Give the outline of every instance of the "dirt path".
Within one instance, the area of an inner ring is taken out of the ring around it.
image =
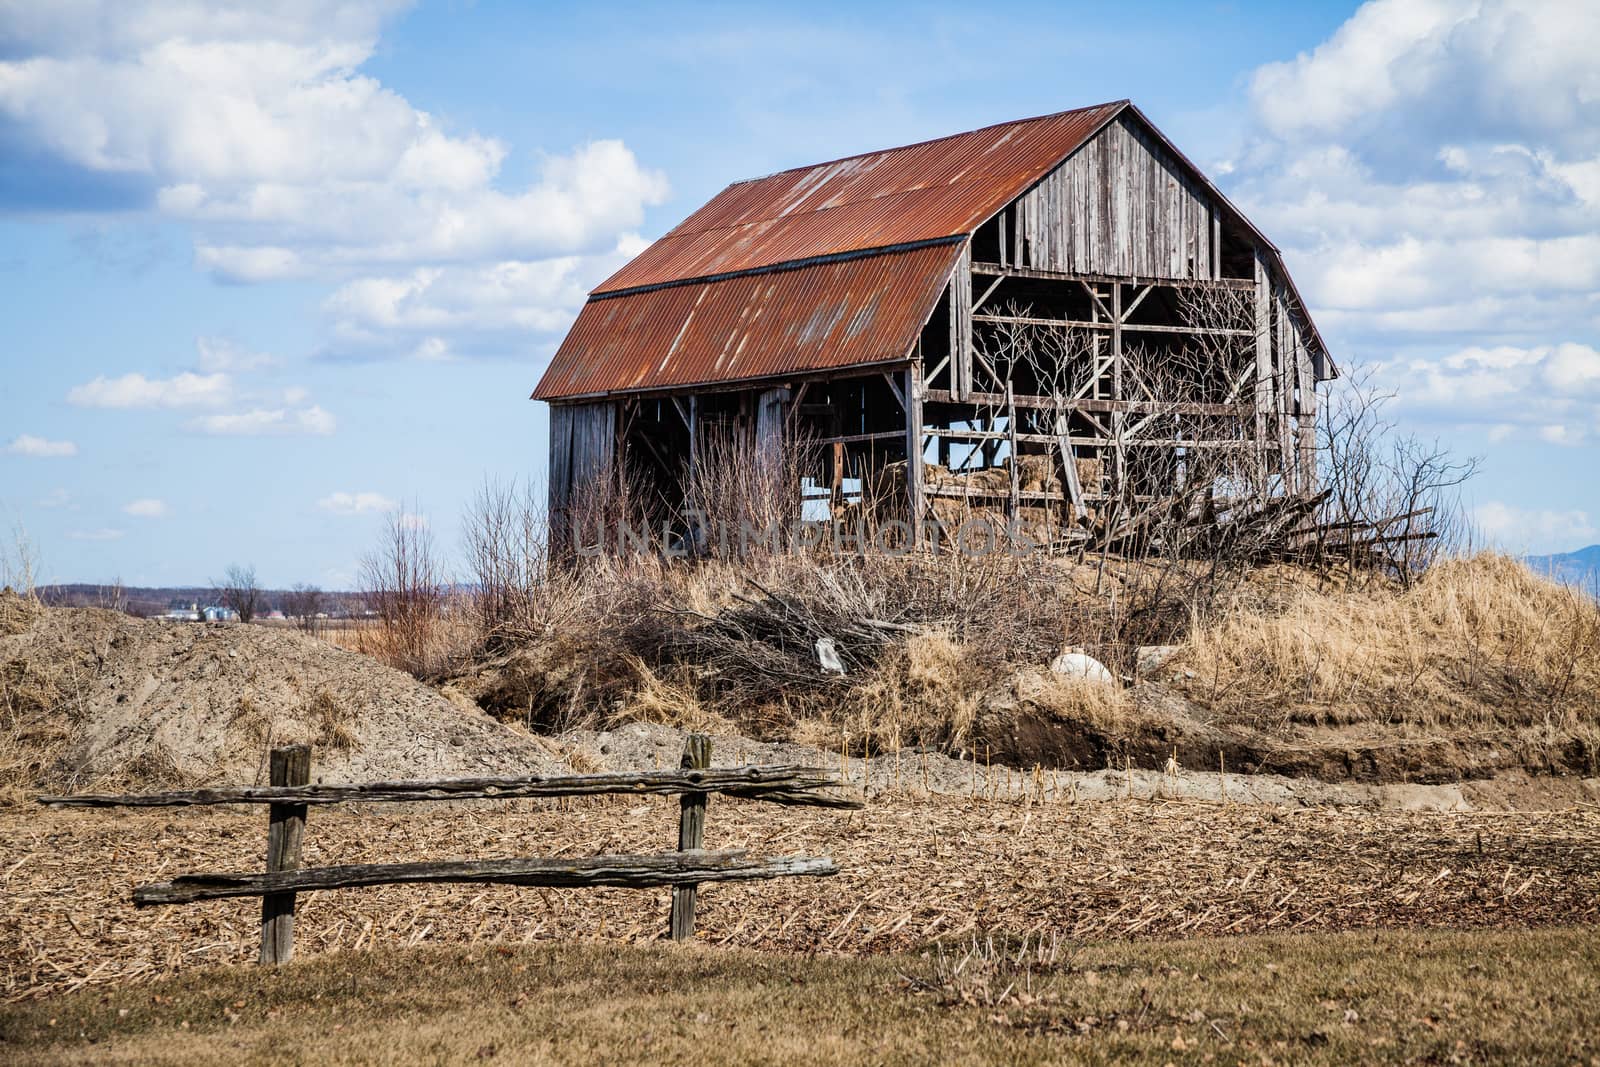
[[[831,854],[844,872],[827,881],[804,879],[704,889],[700,929],[707,942],[791,951],[858,954],[902,950],[975,931],[1056,932],[1071,938],[1108,939],[1371,927],[1509,927],[1600,922],[1600,812],[1446,813],[1211,804],[1191,801],[1003,802],[909,795],[878,795],[864,812],[845,814],[714,799],[708,821],[707,846],[777,854]],[[127,903],[131,886],[184,872],[260,869],[265,817],[259,810],[148,812],[32,811],[0,810],[0,996],[11,1000],[99,983],[143,980],[200,966],[254,959],[259,904],[245,899],[139,911]],[[587,939],[645,941],[662,935],[667,891],[540,891],[501,887],[397,887],[304,895],[297,930],[298,954],[421,943]],[[674,845],[677,803],[669,798],[628,799],[540,807],[523,803],[445,810],[435,806],[311,812],[306,841],[306,863],[659,851]]]
[[[941,753],[909,750],[864,756],[788,743],[762,743],[739,737],[713,736],[713,764],[790,763],[817,766],[867,788],[870,795],[921,791],[955,797],[1006,799],[1123,800],[1179,799],[1291,807],[1326,806],[1437,811],[1485,811],[1552,810],[1585,805],[1600,806],[1600,779],[1535,777],[1522,772],[1506,772],[1492,778],[1450,784],[1334,782],[1267,774],[1221,773],[1172,765],[1165,772],[1134,768],[1091,771],[1054,771],[956,759]],[[644,769],[677,766],[687,731],[664,725],[638,722],[607,731],[569,731],[557,743],[582,750],[585,760],[612,770]]]

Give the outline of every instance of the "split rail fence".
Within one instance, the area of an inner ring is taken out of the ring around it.
[[[232,804],[269,804],[265,873],[184,873],[167,882],[137,886],[132,895],[136,906],[175,905],[219,898],[261,896],[261,964],[286,963],[291,957],[297,892],[395,884],[442,883],[491,883],[530,887],[672,886],[669,935],[678,941],[693,937],[698,884],[710,882],[837,874],[831,857],[751,857],[744,851],[707,851],[702,848],[708,797],[714,793],[787,805],[845,808],[863,807],[861,799],[837,791],[838,781],[818,769],[789,765],[710,767],[710,737],[690,735],[680,769],[576,775],[311,784],[311,746],[283,745],[270,750],[270,787],[226,787],[124,795],[40,796],[41,805],[87,807],[177,807]],[[678,850],[661,854],[433,861],[302,868],[301,856],[308,806],[340,803],[534,799],[606,795],[680,795]]]

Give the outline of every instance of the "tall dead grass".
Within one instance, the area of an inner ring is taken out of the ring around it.
[[[1600,725],[1600,604],[1583,593],[1538,576],[1520,561],[1496,553],[1438,561],[1407,590],[1379,583],[1332,591],[1303,586],[1276,597],[1247,603],[1243,596],[1192,626],[1178,661],[1191,672],[1190,695],[1219,711],[1251,719],[1259,724],[1368,722],[1471,729],[1539,726],[1565,730]]]

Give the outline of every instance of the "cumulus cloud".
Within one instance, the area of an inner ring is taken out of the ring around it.
[[[168,514],[168,508],[164,501],[156,498],[141,498],[130,501],[121,510],[128,515],[141,518],[162,518]]]
[[[31,434],[21,434],[13,439],[6,447],[5,451],[9,454],[35,458],[58,458],[75,456],[79,450],[73,441],[63,440],[51,440]]]
[[[374,512],[383,513],[394,511],[398,506],[394,500],[372,491],[354,492],[336,491],[320,499],[316,504],[320,509],[339,515],[355,515]]]
[[[527,347],[530,337],[555,337],[569,325],[596,280],[607,276],[643,249],[645,241],[631,234],[622,236],[613,248],[599,255],[558,257],[541,260],[505,260],[485,264],[419,267],[401,274],[361,277],[339,287],[324,301],[323,310],[333,329],[338,354],[347,357],[406,353],[423,360],[453,359],[459,347]]]
[[[230,377],[224,373],[202,374],[184,372],[168,379],[153,379],[135,371],[116,378],[98,376],[89,382],[72,388],[67,395],[67,401],[76,406],[115,409],[209,407],[225,404],[232,394]]]
[[[1528,347],[1504,346],[1470,346],[1441,357],[1394,361],[1379,368],[1384,383],[1394,389],[1401,409],[1434,421],[1486,427],[1492,440],[1507,440],[1520,429],[1550,444],[1578,445],[1600,435],[1600,350],[1588,345],[1570,342]]]
[[[196,263],[227,281],[256,282],[378,265],[536,258],[585,252],[612,244],[618,231],[639,226],[645,206],[665,199],[666,179],[642,166],[620,141],[602,139],[544,159],[532,184],[508,190],[496,184],[509,148],[493,137],[451,129],[360,69],[373,53],[384,21],[403,5],[369,0],[301,0],[263,12],[218,0],[173,5],[150,0],[86,0],[18,19],[11,31],[19,58],[0,61],[0,114],[37,148],[88,172],[138,175],[151,182],[153,206],[164,215],[197,225]]]
[[[188,427],[195,432],[216,436],[328,436],[336,430],[335,417],[319,406],[314,406],[293,410],[285,408],[248,410],[243,412],[206,415],[190,420]]]
[[[1545,553],[1569,550],[1593,542],[1600,534],[1587,512],[1582,510],[1556,510],[1524,509],[1496,501],[1492,501],[1474,509],[1473,517],[1478,530],[1495,546],[1515,552]]]
[[[1231,170],[1230,185],[1245,207],[1283,247],[1319,322],[1347,340],[1392,342],[1396,335],[1467,334],[1520,344],[1548,337],[1552,325],[1572,337],[1593,326],[1592,294],[1600,284],[1600,128],[1593,118],[1600,93],[1600,6],[1585,2],[1526,4],[1513,0],[1374,0],[1362,7],[1324,44],[1287,62],[1267,64],[1250,83],[1256,134]]]

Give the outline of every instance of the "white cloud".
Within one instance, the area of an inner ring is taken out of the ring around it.
[[[67,401],[76,406],[125,409],[136,408],[172,408],[217,406],[227,402],[231,394],[230,376],[222,373],[202,374],[184,372],[167,379],[151,379],[140,373],[129,373],[117,378],[99,376],[87,383],[72,388],[67,395]]]
[[[379,264],[468,261],[570,254],[607,246],[618,231],[639,226],[644,208],[666,198],[665,178],[642,167],[622,142],[602,139],[544,159],[534,182],[518,190],[496,186],[508,148],[494,137],[450,129],[359,68],[373,55],[383,22],[403,4],[365,0],[301,0],[260,13],[245,6],[197,0],[175,6],[151,0],[80,0],[48,15],[30,14],[11,29],[22,56],[0,62],[0,111],[40,148],[84,170],[144,176],[154,184],[157,211],[197,225],[196,260],[201,267],[229,280],[255,282]]]
[[[188,428],[200,433],[217,436],[288,436],[295,435],[328,436],[336,430],[335,417],[317,405],[297,410],[278,409],[259,409],[236,413],[206,415],[190,420]]]
[[[37,507],[49,509],[60,508],[70,506],[72,499],[71,495],[66,489],[57,487],[36,502]]]
[[[1284,251],[1319,322],[1347,341],[1393,343],[1396,334],[1474,334],[1493,343],[1530,344],[1551,336],[1592,337],[1600,278],[1600,68],[1600,6],[1586,2],[1523,3],[1518,0],[1374,0],[1360,8],[1326,43],[1287,62],[1269,64],[1256,71],[1250,88],[1258,130],[1230,179],[1230,189]]]
[[[35,458],[58,458],[75,456],[78,451],[77,445],[71,441],[63,440],[55,441],[29,434],[22,434],[13,439],[6,447],[5,451],[10,454]]]
[[[90,530],[71,530],[66,535],[69,539],[74,540],[97,542],[102,542],[116,540],[124,536],[124,530],[109,528],[99,528]]]
[[[142,498],[131,501],[122,508],[123,512],[131,516],[143,518],[162,518],[168,514],[168,508],[164,501],[154,498]]]
[[[1600,69],[1594,62],[1595,42],[1600,36],[1600,9],[1585,0],[1561,0],[1532,4],[1516,0],[1376,0],[1361,7],[1327,42],[1289,62],[1267,64],[1256,73],[1252,88],[1257,108],[1269,130],[1286,139],[1314,140],[1355,135],[1394,148],[1426,151],[1427,141],[1440,135],[1545,141],[1587,152],[1600,148],[1600,130],[1593,122],[1593,105],[1600,96]]]
[[[623,235],[605,254],[533,260],[507,260],[478,265],[418,267],[404,274],[361,277],[341,285],[322,305],[344,354],[404,352],[420,360],[444,361],[456,358],[460,347],[525,350],[531,336],[556,336],[569,326],[592,286],[642,250],[646,242],[632,234]]]
[[[1568,343],[1523,348],[1514,346],[1467,347],[1442,357],[1395,361],[1378,367],[1380,380],[1395,392],[1399,410],[1434,421],[1485,427],[1492,440],[1505,440],[1518,427],[1531,430],[1538,438],[1550,444],[1577,445],[1600,433],[1600,351],[1586,344]]]
[[[1497,547],[1516,552],[1543,553],[1569,551],[1593,542],[1600,533],[1585,510],[1526,510],[1497,501],[1492,501],[1474,509],[1473,516],[1476,526],[1487,539]]]
[[[323,510],[342,515],[353,515],[376,512],[383,513],[395,510],[398,506],[396,502],[374,491],[351,492],[338,491],[321,498],[316,505]]]
[[[196,338],[197,357],[196,364],[198,370],[209,373],[224,372],[237,373],[263,369],[276,365],[277,360],[269,354],[253,352],[225,338],[201,336]]]

